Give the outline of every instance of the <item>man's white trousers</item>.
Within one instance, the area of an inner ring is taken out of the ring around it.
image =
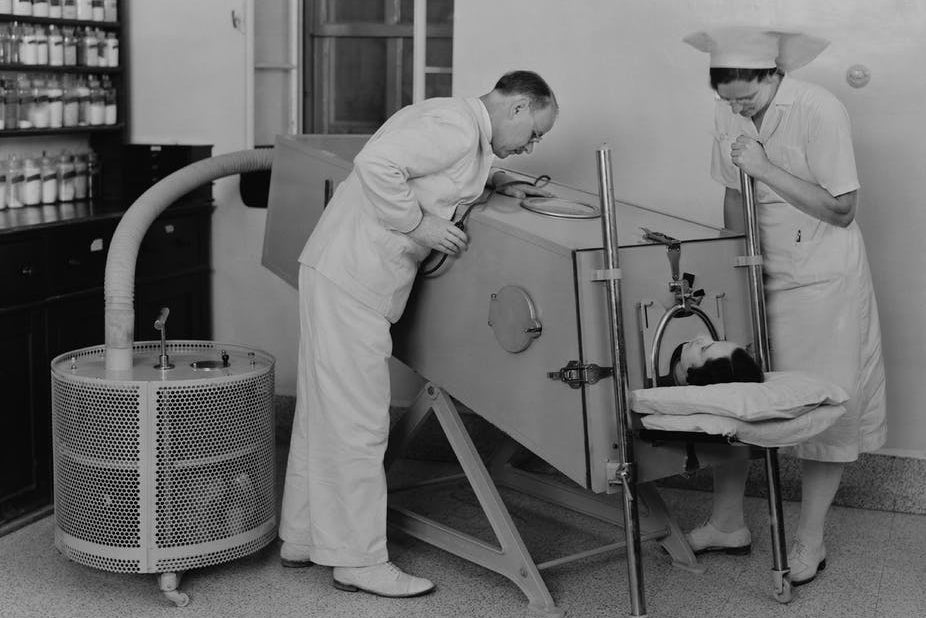
[[[390,390],[388,363],[392,346],[389,323],[383,316],[361,304],[315,270],[303,265],[300,270],[299,285],[301,337],[299,347],[296,407],[283,495],[280,536],[284,541],[308,545],[312,562],[332,566],[364,566],[387,561],[386,532],[386,512],[387,492],[383,461],[388,438]]]

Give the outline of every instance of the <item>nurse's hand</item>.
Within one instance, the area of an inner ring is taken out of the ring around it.
[[[731,155],[734,165],[741,169],[751,176],[761,178],[766,172],[771,164],[768,159],[763,146],[757,140],[741,134],[732,144],[731,149]]]
[[[431,249],[451,255],[455,255],[466,249],[468,242],[468,236],[452,222],[437,216],[425,213],[417,227],[407,233],[413,240]]]

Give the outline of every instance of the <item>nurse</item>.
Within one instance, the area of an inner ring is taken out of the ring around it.
[[[408,597],[427,593],[435,587],[430,580],[405,573],[389,561],[386,538],[387,489],[383,463],[390,425],[390,389],[388,363],[392,348],[390,327],[403,313],[419,264],[433,250],[456,256],[467,247],[468,236],[450,220],[458,207],[476,201],[486,186],[494,159],[530,152],[554,125],[559,108],[550,87],[537,73],[516,70],[501,77],[492,90],[481,97],[430,99],[398,111],[372,136],[354,160],[353,172],[337,188],[299,258],[300,336],[296,409],[285,482],[280,530],[282,563],[290,568],[318,564],[332,566],[334,587],[347,591],[363,591],[386,597]],[[512,196],[549,195],[529,185],[505,182],[498,171],[492,176],[498,191]]]
[[[824,433],[794,448],[801,463],[802,495],[800,518],[788,559],[793,585],[808,583],[825,567],[824,523],[846,464],[883,445],[886,439],[885,386],[878,312],[861,231],[855,219],[859,189],[848,114],[838,99],[824,88],[795,79],[787,73],[807,64],[823,51],[829,42],[808,35],[753,28],[735,27],[691,34],[683,41],[710,55],[710,85],[716,94],[715,135],[711,167],[712,177],[725,187],[724,218],[727,228],[744,230],[738,170],[753,176],[764,265],[766,299],[772,369],[810,372],[841,386],[851,395],[846,414]],[[709,521],[687,534],[694,552],[717,550],[740,554],[750,549],[751,537],[743,518],[743,493],[747,476],[746,463],[715,468],[713,509]]]

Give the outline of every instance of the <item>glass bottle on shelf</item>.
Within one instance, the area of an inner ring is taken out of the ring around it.
[[[91,80],[89,83],[89,96],[90,102],[89,125],[97,126],[105,124],[105,98],[104,91],[99,81]]]
[[[49,110],[49,128],[59,128],[63,127],[63,92],[60,82],[56,76],[50,76],[47,83],[47,91]]]
[[[48,64],[51,66],[64,66],[64,48],[63,35],[61,30],[55,23],[48,26]]]
[[[77,19],[82,20],[92,20],[92,5],[91,0],[77,0],[76,7]]]
[[[105,37],[105,54],[107,61],[107,65],[111,67],[119,67],[119,41],[117,33],[113,32],[108,32]]]
[[[49,0],[49,17],[54,18],[62,18],[62,0]]]
[[[24,181],[22,162],[14,155],[10,155],[7,167],[7,203],[10,208],[19,208],[23,206],[22,197]]]
[[[78,77],[75,90],[77,95],[78,103],[78,126],[86,126],[90,124],[90,89],[86,80],[82,77]]]
[[[0,14],[13,14],[13,0],[0,0]]]
[[[100,43],[95,31],[91,28],[86,28],[83,32],[83,43],[82,47],[83,53],[83,60],[79,62],[82,66],[93,67],[99,66],[99,49]]]
[[[10,64],[11,50],[10,26],[3,22],[0,26],[0,64]]]
[[[18,91],[14,82],[9,81],[5,83],[4,104],[4,128],[9,130],[18,128]]]
[[[77,0],[62,0],[62,17],[65,19],[77,19]]]
[[[102,67],[109,67],[107,52],[107,42],[106,33],[97,28],[95,32],[97,45],[97,66]]]
[[[33,102],[32,113],[30,119],[31,123],[34,128],[48,128],[50,121],[50,113],[48,95],[44,80],[36,77],[32,79],[32,96]]]
[[[62,28],[63,41],[64,59],[63,64],[66,66],[76,66],[78,63],[78,41],[74,28]]]
[[[19,56],[22,34],[21,25],[15,21],[9,25],[9,42],[10,46],[8,60],[9,64],[16,64],[20,63],[20,56]]]
[[[103,0],[91,0],[91,4],[92,18],[93,21],[104,21],[104,5]]]
[[[118,11],[117,0],[104,0],[104,21],[110,22],[114,22],[118,21]]]
[[[41,159],[41,177],[42,181],[41,202],[44,204],[52,204],[56,202],[58,198],[58,175],[57,167],[54,161],[44,153]]]
[[[41,170],[35,159],[31,157],[26,157],[23,161],[23,191],[21,195],[21,202],[27,206],[33,206],[41,203]]]
[[[75,198],[75,168],[73,158],[68,151],[63,151],[59,157],[57,166],[58,170],[58,199],[62,202],[72,202]]]
[[[38,129],[47,129],[51,121],[51,109],[48,99],[48,88],[45,87],[45,80],[39,77],[32,78],[32,126]]]
[[[105,107],[104,114],[104,124],[109,125],[116,125],[118,120],[117,115],[117,92],[115,88],[110,82],[107,76],[104,76],[104,80],[103,84]]]
[[[87,154],[88,195],[89,200],[99,200],[102,194],[101,189],[101,166],[98,158],[95,152],[91,150]]]
[[[13,14],[20,16],[32,16],[33,13],[32,8],[32,0],[13,0]]]
[[[79,102],[77,89],[72,76],[65,76],[62,86],[63,94],[63,127],[74,127],[79,125]]]
[[[43,26],[37,26],[34,28],[35,54],[36,61],[35,64],[45,66],[49,64],[49,42],[46,30]]]
[[[32,0],[32,17],[49,17],[49,0]]]
[[[86,200],[88,196],[88,180],[87,159],[85,154],[78,154],[74,156],[74,196],[75,200]]]
[[[36,43],[33,25],[26,24],[21,26],[21,34],[19,50],[19,59],[20,63],[28,65],[36,65]]]
[[[34,113],[34,101],[30,82],[27,76],[20,74],[17,85],[18,109],[18,120],[17,127],[20,129],[28,129],[32,128],[32,117]]]

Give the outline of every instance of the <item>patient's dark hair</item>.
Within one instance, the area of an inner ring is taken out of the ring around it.
[[[720,358],[709,360],[699,367],[690,367],[687,372],[687,384],[692,385],[704,385],[734,382],[764,382],[763,372],[754,359],[742,348],[736,348],[729,357]]]
[[[739,347],[734,349],[730,356],[709,360],[699,367],[688,367],[686,381],[688,385],[705,385],[735,382],[756,382],[760,383],[764,381],[764,374],[758,364],[745,349]],[[674,350],[670,359],[668,378],[674,383],[675,366],[680,362],[683,344],[678,345]]]

